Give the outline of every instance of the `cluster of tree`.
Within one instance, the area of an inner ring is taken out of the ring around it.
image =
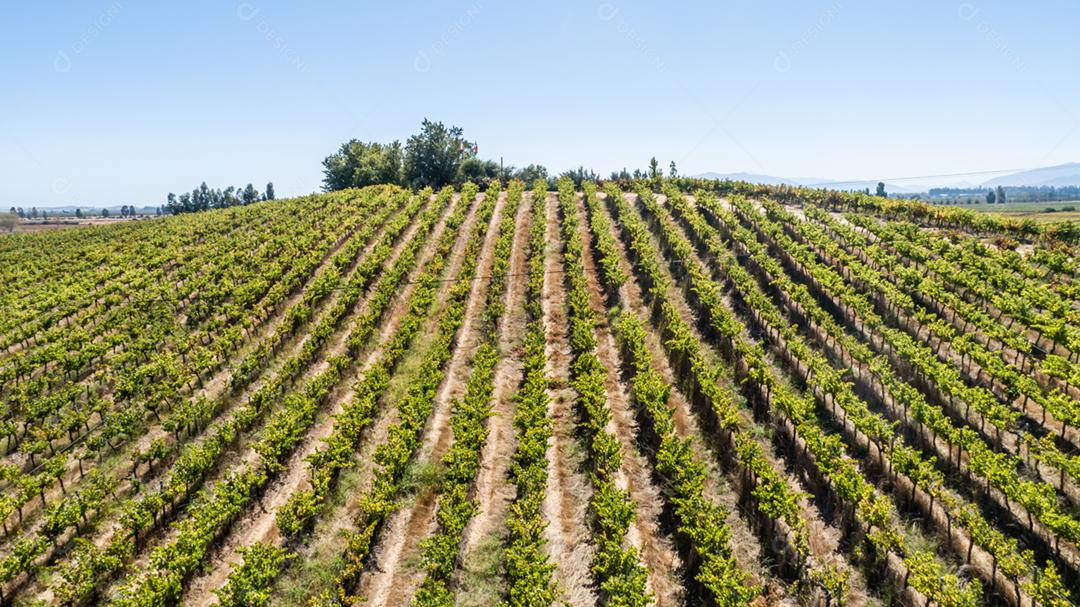
[[[875,189],[874,195],[878,197],[887,198],[888,196],[884,182],[878,182]],[[869,187],[862,189],[860,192],[868,196],[872,194]]]
[[[579,189],[583,182],[601,180],[600,175],[583,165],[552,176],[543,165],[532,164],[519,169],[502,163],[478,158],[478,144],[466,139],[461,128],[423,119],[419,133],[409,137],[404,145],[397,141],[386,143],[350,140],[323,161],[323,188],[327,191],[384,184],[391,184],[414,188],[431,187],[437,189],[447,185],[459,186],[467,181],[486,187],[491,181],[517,179],[529,184],[543,178],[552,189],[560,177],[570,179]],[[645,180],[659,181],[665,178],[665,173],[659,161],[654,156],[646,169],[635,169],[632,173],[624,169],[611,173],[611,180],[626,183]],[[668,178],[678,178],[676,163],[672,160],[668,166]]]
[[[189,193],[183,193],[178,196],[171,192],[167,195],[167,200],[164,210],[169,214],[189,213],[249,204],[260,201],[274,200],[275,196],[272,182],[267,184],[265,192],[261,193],[250,183],[243,188],[231,186],[224,189],[211,189],[204,182]]]
[[[323,186],[326,191],[383,184],[391,184],[414,188],[430,187],[437,189],[447,185],[459,185],[468,181],[484,186],[495,180],[505,181],[517,178],[529,184],[539,178],[549,179],[546,167],[532,164],[521,169],[498,162],[478,158],[478,144],[466,139],[461,128],[423,119],[420,132],[408,138],[403,146],[398,140],[390,143],[368,142],[353,139],[343,144],[338,150],[323,160],[324,173]]]
[[[37,218],[47,219],[48,217],[47,211],[43,210],[39,210],[35,207],[33,207],[28,211],[21,207],[11,207],[8,213],[15,215],[19,218],[24,219],[39,219]]]
[[[935,202],[943,202],[953,204],[976,204],[984,201],[991,204],[995,203],[1016,202],[1020,203],[1033,202],[1073,201],[1080,200],[1080,186],[1011,186],[1003,187],[999,186],[993,189],[983,188],[933,188],[929,190],[928,195],[929,199]]]
[[[39,210],[34,206],[28,211],[21,207],[11,207],[8,213],[21,219],[41,219],[46,220],[50,217],[47,210]],[[111,216],[111,211],[107,208],[103,208],[100,212],[96,213],[91,211],[88,215],[81,207],[76,207],[73,213],[66,209],[59,212],[54,212],[54,215],[58,215],[62,217],[73,216],[78,219],[82,219],[86,217],[95,215],[107,218]],[[137,217],[139,213],[134,205],[123,205],[120,209],[120,216],[125,218],[132,217]],[[156,208],[156,215],[160,216],[162,212],[161,206]]]
[[[647,179],[656,181],[664,178],[664,174],[659,162],[655,157],[651,157],[647,169],[636,169],[631,173],[625,167],[619,171],[613,171],[610,176],[610,181],[625,182],[648,180]],[[678,170],[675,161],[670,161],[668,169],[668,177],[673,178],[678,177]]]

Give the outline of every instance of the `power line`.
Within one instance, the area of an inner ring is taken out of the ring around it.
[[[951,177],[959,177],[989,175],[1009,173],[1015,173],[1035,170],[1047,167],[1031,167],[1029,168],[1020,168],[982,171],[916,176],[879,178],[869,179],[860,179],[841,181],[830,181],[806,184],[802,184],[802,187],[816,187],[832,185],[841,185],[861,183],[876,181],[908,181],[922,179],[929,179]]]

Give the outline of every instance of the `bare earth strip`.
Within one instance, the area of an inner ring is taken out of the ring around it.
[[[623,305],[642,319],[646,329],[646,342],[652,355],[653,366],[672,387],[669,403],[674,407],[676,429],[681,436],[692,439],[695,450],[703,456],[698,459],[706,466],[705,494],[726,509],[728,516],[726,520],[731,532],[731,545],[739,568],[751,574],[751,583],[766,584],[774,602],[787,594],[786,587],[772,576],[764,562],[760,543],[746,522],[739,515],[737,491],[728,483],[718,463],[718,455],[710,446],[688,400],[679,388],[680,384],[664,352],[661,339],[651,321],[651,316],[639,284],[633,278],[625,282],[620,294]],[[616,221],[610,215],[610,211],[605,210],[609,217],[620,254],[620,265],[629,277],[637,275],[628,259],[624,243],[615,231]]]
[[[392,515],[376,549],[377,569],[370,570],[361,580],[361,594],[368,597],[368,606],[405,605],[423,579],[424,570],[416,565],[419,558],[421,540],[431,534],[436,524],[434,517],[438,501],[438,483],[431,483],[416,496],[412,503],[399,509]],[[476,326],[483,309],[489,287],[488,280],[474,279],[458,339],[435,401],[435,406],[425,428],[421,445],[414,461],[431,466],[438,465],[450,446],[454,434],[450,425],[452,400],[462,396],[471,367],[469,361],[476,344]],[[477,277],[490,275],[498,222],[506,201],[505,196],[500,196],[488,224],[476,271]]]
[[[508,482],[509,466],[516,444],[512,423],[514,411],[513,396],[522,379],[523,340],[526,321],[524,308],[527,279],[527,264],[526,251],[530,227],[529,205],[523,202],[518,209],[515,234],[508,272],[507,292],[504,297],[505,311],[500,321],[498,346],[501,357],[495,371],[495,387],[492,399],[492,414],[488,421],[488,438],[481,453],[481,465],[473,490],[480,509],[463,533],[462,564],[457,574],[456,584],[461,588],[458,596],[459,604],[468,607],[491,606],[499,600],[498,568],[504,536],[506,510],[515,496],[515,487]]]
[[[826,522],[811,496],[799,500],[800,515],[806,523],[809,533],[809,546],[811,553],[821,563],[830,563],[850,573],[852,586],[846,603],[853,607],[863,606],[871,600],[866,589],[866,580],[861,571],[853,567],[843,552],[843,538],[840,530]],[[769,438],[773,431],[755,420],[751,411],[744,406],[740,413],[741,422],[756,438],[772,468],[781,473],[792,490],[810,496],[810,492],[798,475],[789,472],[783,456]],[[668,293],[668,298],[675,306],[683,319],[687,320],[693,337],[704,346],[702,352],[715,361],[719,361],[720,355],[698,329],[695,316],[682,290],[674,289]],[[660,269],[674,284],[678,284],[667,265],[661,264]],[[705,268],[709,264],[694,250],[694,259]],[[754,340],[748,329],[744,331],[742,338],[749,341]],[[656,201],[666,205],[666,197],[657,194]],[[727,296],[725,301],[729,307],[735,305]],[[676,226],[686,233],[683,225],[675,221]]]
[[[545,330],[547,335],[546,353],[547,367],[545,374],[552,382],[550,393],[550,416],[553,421],[553,433],[548,452],[548,490],[544,503],[545,518],[548,524],[546,532],[551,560],[557,566],[556,579],[567,603],[575,606],[596,604],[597,597],[592,585],[590,566],[595,550],[590,541],[590,530],[587,522],[591,485],[584,473],[584,449],[572,436],[575,414],[573,410],[574,394],[569,385],[569,367],[571,356],[568,335],[569,330],[566,303],[567,296],[562,275],[563,265],[562,247],[556,198],[550,194],[546,201],[547,218],[543,306]]]
[[[231,363],[222,366],[199,390],[198,396],[212,401],[221,400],[225,402],[218,416],[219,420],[230,414],[264,383],[274,370],[300,348],[309,335],[302,327],[279,348],[271,363],[265,366],[260,376],[238,395],[229,394],[228,383],[234,366],[256,347],[260,341],[269,337],[283,321],[286,311],[303,298],[306,286],[311,284],[329,265],[336,254],[347,242],[349,238],[344,238],[332,247],[304,284],[305,288],[299,288],[285,301],[276,308],[274,313],[256,329],[249,332],[249,340],[235,352]],[[157,422],[133,444],[117,452],[102,462],[103,469],[130,470],[133,454],[147,449],[154,440],[162,439],[172,442],[173,436]],[[103,514],[96,536],[93,528],[83,530],[91,531],[89,539],[99,548],[106,546],[117,529],[115,525],[107,526],[110,514]],[[141,487],[150,487],[165,479],[170,470],[169,465],[162,465],[154,472],[140,476]],[[363,259],[372,251],[380,236],[381,230],[374,233],[367,244],[357,256],[357,260]],[[42,593],[36,598],[49,602],[53,599],[51,590],[37,587],[28,588],[28,592]],[[131,490],[130,477],[123,477],[117,489],[117,495],[123,497]],[[331,298],[319,304],[315,318],[333,304]],[[194,439],[184,438],[190,442],[198,442],[207,435],[211,424]],[[78,478],[78,467],[68,472],[69,477]]]
[[[397,422],[396,408],[384,404],[405,392],[409,380],[419,368],[426,347],[415,342],[395,371],[375,419],[365,434],[353,459],[354,465],[341,471],[324,515],[318,518],[307,542],[297,547],[298,561],[276,581],[274,595],[279,598],[276,605],[303,605],[306,598],[331,589],[335,582],[336,567],[344,544],[341,534],[350,529],[358,506],[355,499],[365,493],[373,481],[374,471],[372,453],[385,440],[390,427]],[[415,288],[415,282],[423,272],[445,228],[445,216],[431,236],[418,264],[410,273],[406,287],[395,299],[391,309],[385,318],[371,349],[365,354],[362,369],[367,370],[383,353],[382,347],[394,332],[407,311],[408,301]],[[461,265],[465,240],[459,237],[450,255],[450,262],[443,276],[452,276]],[[459,230],[460,234],[467,233],[476,220],[476,207],[475,203]],[[437,314],[431,314],[420,339],[434,331]],[[442,301],[453,283],[445,281],[435,301]]]
[[[327,369],[330,357],[343,354],[346,350],[346,340],[353,320],[360,310],[364,309],[373,292],[370,288],[361,300],[339,320],[333,334],[323,345],[311,364],[291,383],[291,390],[300,390],[309,381]],[[261,420],[257,427],[221,456],[221,461],[207,477],[204,485],[208,487],[225,476],[227,471],[235,470],[242,466],[253,466],[261,456],[254,449],[260,430],[270,417]],[[155,545],[171,542],[177,532],[175,524],[153,534],[151,541],[146,541],[130,570],[141,571],[146,565]],[[326,404],[316,415],[315,428],[322,423],[330,404]],[[306,331],[303,340],[296,344],[296,353],[312,335]],[[335,294],[326,303],[324,309],[329,311],[339,295]],[[267,493],[254,506],[262,508],[267,508]],[[400,252],[402,246],[400,241],[395,247],[395,255]],[[408,227],[410,231],[417,229],[415,222]],[[346,382],[341,379],[336,390]],[[264,375],[262,380],[269,380],[270,376]],[[285,359],[280,359],[278,364],[284,364]],[[242,515],[237,521],[241,522],[245,520]],[[303,450],[302,444],[296,450]],[[249,391],[257,389],[253,385]],[[267,488],[274,486],[275,480]],[[347,370],[343,377],[348,376]]]
[[[352,396],[351,383],[360,378],[377,356],[377,352],[370,352],[334,390],[302,443],[285,464],[285,471],[274,480],[257,504],[257,509],[253,508],[235,522],[218,549],[207,561],[214,564],[190,582],[185,591],[185,605],[208,605],[214,602],[213,590],[223,585],[230,570],[229,564],[240,560],[237,549],[255,542],[280,543],[281,539],[276,522],[276,514],[293,493],[307,486],[309,475],[306,459],[323,445],[323,440],[332,433],[335,416],[341,412]],[[317,372],[324,369],[329,358],[346,352],[350,323],[342,323],[341,327],[328,344],[321,361],[313,367]],[[388,336],[404,312],[405,296],[399,298],[384,319],[383,333]],[[391,267],[419,227],[417,223],[412,223],[395,245],[393,252],[386,262],[386,267]],[[370,290],[356,305],[349,318],[366,308],[375,291]],[[435,243],[451,208],[449,204],[429,241]],[[431,251],[427,250],[423,258],[430,258]]]
[[[659,487],[653,482],[649,463],[637,447],[637,423],[630,404],[629,388],[619,375],[622,363],[606,310],[596,267],[593,246],[583,208],[579,200],[579,230],[583,240],[583,264],[590,291],[590,304],[596,315],[597,356],[607,371],[605,386],[611,418],[607,429],[618,438],[622,448],[622,465],[615,483],[621,488],[627,489],[635,505],[635,523],[629,530],[628,539],[638,550],[649,573],[649,585],[659,607],[682,605],[684,589],[679,573],[683,565],[670,537],[661,530],[659,520],[664,507]]]
[[[53,483],[44,492],[44,501],[49,505],[61,499],[66,492],[62,488],[70,492],[79,488],[85,474],[97,468],[108,471],[117,471],[113,475],[122,477],[116,490],[117,494],[123,496],[131,489],[130,479],[123,474],[130,471],[134,454],[145,452],[155,440],[164,440],[170,445],[175,443],[171,434],[163,429],[160,422],[154,422],[136,441],[127,443],[97,460],[87,460],[82,463],[82,472],[77,458],[71,457],[62,478],[62,483]],[[303,297],[304,289],[298,286],[294,293],[257,327],[245,332],[248,340],[226,360],[217,369],[189,398],[193,400],[200,397],[213,401],[223,399],[230,403],[234,400],[227,392],[227,382],[231,378],[232,370],[260,341],[271,334],[282,320],[286,310]],[[7,528],[12,532],[7,539],[13,539],[15,528],[25,528],[24,534],[32,533],[44,523],[37,516],[41,511],[42,500],[36,498],[23,507],[18,525],[9,523]],[[333,258],[354,234],[349,234],[330,248],[320,263],[304,283],[309,284],[329,266]],[[153,482],[156,476],[143,471],[140,481],[144,487]],[[158,464],[158,473],[164,473],[176,452]],[[371,236],[371,242],[360,254],[365,256],[375,244],[378,234]],[[96,426],[92,431],[83,436],[80,441],[103,429]],[[103,394],[111,395],[111,390]]]

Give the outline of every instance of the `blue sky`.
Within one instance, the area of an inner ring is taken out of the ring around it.
[[[556,171],[583,164],[600,172],[644,166],[653,154],[665,164],[674,159],[683,173],[750,171],[791,177],[879,178],[1032,167],[1080,160],[1080,81],[1078,74],[1080,5],[1072,0],[1038,2],[864,1],[855,0],[686,2],[557,0],[540,3],[452,0],[441,2],[339,2],[85,0],[15,3],[5,9],[0,73],[5,87],[0,99],[0,205],[155,204],[204,180],[215,187],[273,180],[279,195],[307,193],[320,187],[321,160],[345,139],[404,140],[427,117],[461,126],[480,146],[480,155],[520,166],[537,161]]]

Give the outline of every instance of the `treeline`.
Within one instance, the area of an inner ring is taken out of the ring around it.
[[[929,198],[935,202],[972,203],[986,202],[990,204],[1010,202],[1022,203],[1029,202],[1040,202],[1073,201],[1080,200],[1080,186],[1011,186],[1005,187],[999,186],[995,188],[933,188],[928,191]]]
[[[265,191],[261,193],[250,183],[243,188],[231,186],[224,189],[216,189],[210,188],[204,182],[189,193],[182,193],[178,196],[170,191],[164,209],[166,213],[174,215],[250,204],[259,201],[274,200],[275,196],[273,182],[267,183]]]
[[[21,219],[36,219],[40,218],[44,219],[48,219],[48,211],[44,209],[40,210],[36,207],[33,207],[28,211],[21,207],[15,208],[17,207],[12,206],[9,211],[10,214],[16,216]]]
[[[111,217],[111,212],[107,207],[96,213],[92,210],[85,212],[80,207],[76,207],[73,212],[67,209],[56,210],[52,211],[52,217],[81,219],[90,216],[98,216],[106,218]],[[9,213],[21,219],[35,220],[40,219],[47,221],[50,217],[50,211],[33,207],[28,211],[21,207],[11,207]],[[135,218],[141,214],[134,205],[122,205],[119,212],[121,218]],[[162,207],[157,207],[154,213],[158,216],[162,215]]]
[[[323,187],[325,191],[384,184],[390,184],[413,188],[431,187],[437,189],[447,185],[459,186],[467,182],[472,182],[484,187],[496,180],[505,181],[516,178],[530,184],[537,179],[549,179],[546,167],[533,164],[520,169],[491,160],[478,158],[479,147],[475,142],[466,140],[462,128],[424,119],[419,133],[409,137],[404,145],[396,140],[390,143],[368,142],[352,139],[342,144],[338,151],[325,158],[323,162],[324,172]]]
[[[543,178],[553,190],[559,178],[571,179],[578,188],[585,181],[600,181],[600,175],[582,166],[552,176],[543,165],[533,164],[520,168],[478,157],[479,145],[465,138],[462,128],[424,119],[419,133],[409,137],[403,146],[398,140],[389,143],[369,142],[351,139],[323,161],[323,190],[328,191],[387,184],[417,189],[427,187],[438,189],[447,185],[460,186],[468,181],[484,187],[497,180],[505,182],[515,178],[529,184]],[[654,156],[646,168],[612,172],[610,179],[622,183],[644,180],[656,181],[665,177],[665,171]],[[668,167],[668,176],[673,178],[679,175],[673,160]]]

